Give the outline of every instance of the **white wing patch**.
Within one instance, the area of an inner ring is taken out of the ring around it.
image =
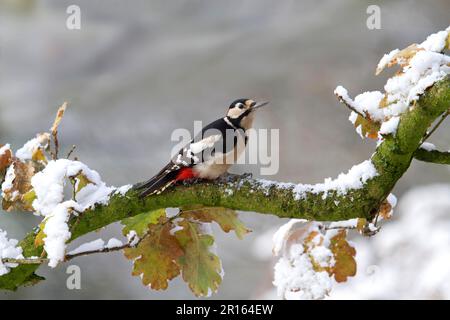
[[[197,164],[202,161],[200,161],[200,157],[196,155],[202,152],[208,148],[214,147],[215,143],[223,137],[222,134],[212,135],[197,142],[191,144],[187,147],[183,148],[177,156],[173,159],[174,167],[167,170],[170,171],[174,169],[176,170],[180,168],[180,166],[185,167],[189,166],[193,164]]]
[[[199,153],[208,148],[209,148],[213,147],[216,142],[220,140],[222,136],[219,134],[217,135],[212,135],[199,141],[195,143],[191,143],[189,149],[191,153],[195,154]]]

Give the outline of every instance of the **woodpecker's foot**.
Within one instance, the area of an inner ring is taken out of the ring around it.
[[[209,181],[201,178],[189,178],[191,179],[187,179],[180,182],[183,185],[190,185],[200,183],[207,181]]]
[[[382,226],[375,226],[375,225],[371,223],[367,223],[364,227],[360,232],[363,236],[370,237],[374,236],[376,234],[380,231],[381,227]]]
[[[251,179],[253,175],[251,174],[253,173],[246,173],[239,175],[240,174],[225,173],[216,180],[222,183],[236,182],[240,180],[247,179]]]
[[[251,173],[245,173],[241,175],[241,178],[244,179],[251,179],[253,178],[253,174]]]

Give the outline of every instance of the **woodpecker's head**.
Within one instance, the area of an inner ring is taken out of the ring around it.
[[[232,102],[228,109],[227,116],[230,120],[240,127],[246,130],[250,128],[253,122],[255,110],[268,104],[268,102],[257,102],[253,100],[244,98],[245,99],[238,99]]]

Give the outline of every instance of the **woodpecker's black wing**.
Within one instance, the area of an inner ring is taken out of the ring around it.
[[[232,143],[228,140],[237,129],[230,121],[226,121],[225,118],[221,118],[204,127],[199,135],[193,139],[190,143],[180,150],[172,160],[152,178],[136,187],[137,190],[143,190],[140,195],[142,197],[152,194],[161,192],[177,181],[177,177],[183,168],[190,168],[199,163],[206,161],[217,152],[225,153],[232,150],[237,140],[235,136]]]

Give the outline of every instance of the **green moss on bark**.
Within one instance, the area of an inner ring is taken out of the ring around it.
[[[108,205],[100,205],[83,213],[81,217],[71,221],[72,240],[93,231],[131,216],[157,209],[169,207],[180,207],[195,204],[201,204],[205,206],[219,206],[244,211],[251,211],[267,214],[272,214],[285,218],[301,218],[320,221],[334,221],[360,217],[371,218],[398,181],[408,168],[414,156],[424,159],[432,154],[417,150],[426,131],[435,119],[449,108],[450,100],[450,76],[431,87],[410,110],[402,115],[396,135],[387,137],[377,148],[371,159],[378,173],[376,177],[367,181],[362,189],[352,190],[344,195],[339,195],[335,192],[331,192],[325,197],[321,194],[306,193],[301,199],[296,200],[290,188],[274,186],[268,189],[257,180],[244,179],[226,183],[200,183],[187,186],[181,185],[156,196],[151,196],[145,199],[139,199],[137,191],[131,190],[125,196],[113,195]],[[13,290],[35,278],[34,273],[39,265],[20,265],[4,276],[0,277],[0,289]],[[24,250],[24,256],[39,256],[42,252],[42,248],[34,248],[34,233],[30,233],[20,244]]]

